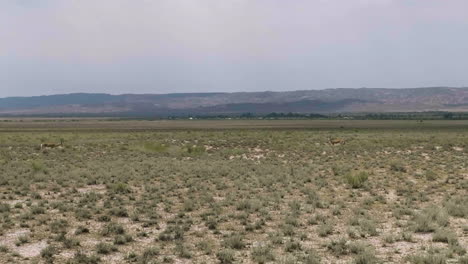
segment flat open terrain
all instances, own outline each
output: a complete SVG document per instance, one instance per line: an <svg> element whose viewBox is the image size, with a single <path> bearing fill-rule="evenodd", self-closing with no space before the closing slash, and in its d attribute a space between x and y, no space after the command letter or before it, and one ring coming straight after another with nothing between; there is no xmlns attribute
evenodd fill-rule
<svg viewBox="0 0 468 264"><path fill-rule="evenodd" d="M0 263L358 263L411 263L415 264L468 263L468 121L354 121L320 120L248 121L236 120L214 121L124 121L89 119L63 120L43 119L12 119L0 121ZM54 148L39 149L40 144L46 142L59 143L62 138L65 144ZM329 138L343 143L331 145Z"/></svg>
<svg viewBox="0 0 468 264"><path fill-rule="evenodd" d="M40 119L0 119L0 132L20 132L27 131L31 132L42 131L60 131L64 132L85 131L111 131L115 132L122 131L185 130L215 130L238 129L336 129L349 129L353 128L362 129L431 129L468 129L468 120L426 120L422 122L413 120L160 120L156 121L136 120L100 119L87 118L73 119L58 119L42 118Z"/></svg>

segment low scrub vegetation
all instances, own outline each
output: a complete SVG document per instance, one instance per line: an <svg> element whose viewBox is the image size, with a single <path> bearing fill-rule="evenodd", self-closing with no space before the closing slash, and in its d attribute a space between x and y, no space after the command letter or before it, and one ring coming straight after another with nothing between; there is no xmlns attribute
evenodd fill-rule
<svg viewBox="0 0 468 264"><path fill-rule="evenodd" d="M463 130L443 128L418 130L363 128L350 129L226 130L196 130L121 132L105 131L81 132L59 131L0 133L0 263L309 263L399 263L418 264L467 263L468 233L468 172L467 161L468 133ZM65 143L63 148L40 150L38 143L62 138ZM330 144L328 138L343 138L347 144Z"/></svg>

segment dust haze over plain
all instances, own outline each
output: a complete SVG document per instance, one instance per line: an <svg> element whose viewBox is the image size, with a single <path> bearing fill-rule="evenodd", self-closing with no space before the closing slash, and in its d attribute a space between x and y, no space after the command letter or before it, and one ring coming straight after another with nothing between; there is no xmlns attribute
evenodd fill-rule
<svg viewBox="0 0 468 264"><path fill-rule="evenodd" d="M281 0L153 0L36 0L1 0L0 8L0 97L82 92L129 93L215 92L316 89L342 87L385 87L468 86L468 15L468 1L464 0L308 0L285 1Z"/></svg>

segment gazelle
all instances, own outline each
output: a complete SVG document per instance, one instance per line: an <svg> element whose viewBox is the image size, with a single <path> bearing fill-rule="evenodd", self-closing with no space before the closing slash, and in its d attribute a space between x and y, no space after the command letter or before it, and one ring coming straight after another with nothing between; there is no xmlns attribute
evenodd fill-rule
<svg viewBox="0 0 468 264"><path fill-rule="evenodd" d="M328 140L331 145L333 145L344 144L345 142L345 140L341 138L335 138L333 139L329 138Z"/></svg>
<svg viewBox="0 0 468 264"><path fill-rule="evenodd" d="M60 143L43 143L40 145L40 149L51 148L57 148L55 147L63 146L63 141L65 140L61 139L60 138Z"/></svg>

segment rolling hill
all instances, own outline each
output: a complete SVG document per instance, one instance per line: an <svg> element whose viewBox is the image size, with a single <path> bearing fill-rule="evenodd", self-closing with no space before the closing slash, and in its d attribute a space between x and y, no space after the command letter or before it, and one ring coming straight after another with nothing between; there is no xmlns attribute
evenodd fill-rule
<svg viewBox="0 0 468 264"><path fill-rule="evenodd" d="M0 98L0 115L4 116L49 115L102 115L145 116L194 115L223 115L247 113L246 112L263 114L272 112L315 113L370 112L407 112L430 111L468 111L468 88L435 87L427 88L390 89L378 88L362 88L356 89L346 88L276 92L201 93L145 94L128 94L114 95L98 93L81 93L41 96Z"/></svg>

